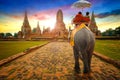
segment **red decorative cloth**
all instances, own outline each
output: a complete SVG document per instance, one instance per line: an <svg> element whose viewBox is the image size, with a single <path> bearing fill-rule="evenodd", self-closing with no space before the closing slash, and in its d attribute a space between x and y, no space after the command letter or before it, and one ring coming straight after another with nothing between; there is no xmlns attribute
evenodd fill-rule
<svg viewBox="0 0 120 80"><path fill-rule="evenodd" d="M89 17L85 17L81 14L77 14L73 20L73 23L77 23L84 22L89 22L90 21Z"/></svg>

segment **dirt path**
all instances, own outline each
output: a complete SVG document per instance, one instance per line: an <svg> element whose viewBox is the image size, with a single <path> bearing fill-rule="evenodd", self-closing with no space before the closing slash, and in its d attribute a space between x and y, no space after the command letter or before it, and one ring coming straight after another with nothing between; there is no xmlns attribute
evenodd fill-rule
<svg viewBox="0 0 120 80"><path fill-rule="evenodd" d="M74 65L74 60L72 48L69 44L70 43L64 42L52 42L40 48L35 51L30 53L15 60L1 67L0 68L0 80L20 80L120 80L120 70L115 67L112 65L102 61L94 56L93 55L92 61L92 65L91 63L92 69L92 71L91 76L87 76L87 77L81 73L82 74L75 74L73 69ZM81 61L80 63L81 65L81 70L83 66L83 65Z"/></svg>

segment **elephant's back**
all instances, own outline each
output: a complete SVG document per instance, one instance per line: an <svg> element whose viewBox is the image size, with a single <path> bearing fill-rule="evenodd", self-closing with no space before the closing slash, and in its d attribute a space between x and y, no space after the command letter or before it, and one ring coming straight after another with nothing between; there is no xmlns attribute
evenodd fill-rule
<svg viewBox="0 0 120 80"><path fill-rule="evenodd" d="M92 32L86 28L83 28L77 32L76 33L74 37L75 40L81 40L79 41L84 40L88 40L93 38L94 37Z"/></svg>
<svg viewBox="0 0 120 80"><path fill-rule="evenodd" d="M86 28L84 28L80 30L75 34L74 39L75 46L78 46L84 49L85 48L89 45L89 44L94 45L94 36L92 32Z"/></svg>

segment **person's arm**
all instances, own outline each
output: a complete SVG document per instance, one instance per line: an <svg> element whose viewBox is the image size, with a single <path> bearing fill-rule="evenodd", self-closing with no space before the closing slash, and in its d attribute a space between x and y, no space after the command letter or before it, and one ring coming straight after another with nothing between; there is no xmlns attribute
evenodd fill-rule
<svg viewBox="0 0 120 80"><path fill-rule="evenodd" d="M83 21L85 22L89 22L91 20L87 17L83 17Z"/></svg>

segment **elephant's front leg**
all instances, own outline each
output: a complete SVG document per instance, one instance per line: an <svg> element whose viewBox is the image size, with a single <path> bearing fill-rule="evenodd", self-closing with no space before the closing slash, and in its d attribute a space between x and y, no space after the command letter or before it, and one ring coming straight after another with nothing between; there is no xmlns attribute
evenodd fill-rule
<svg viewBox="0 0 120 80"><path fill-rule="evenodd" d="M75 72L79 73L80 72L79 61L79 54L76 48L74 46L73 48L75 61L75 68L74 66Z"/></svg>

